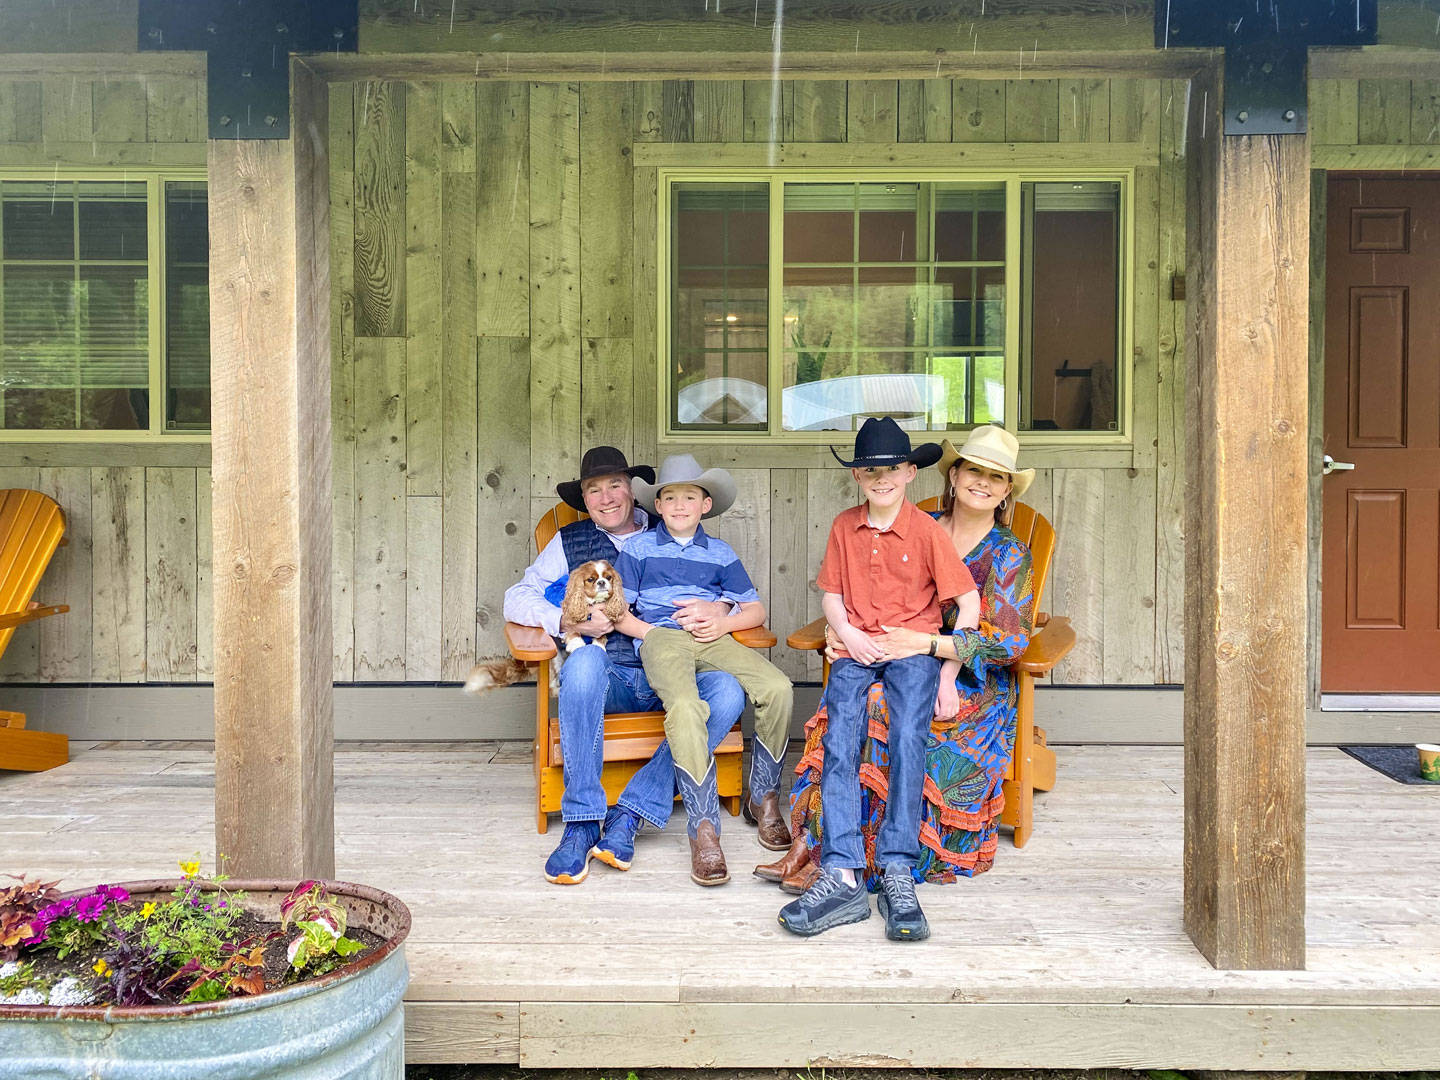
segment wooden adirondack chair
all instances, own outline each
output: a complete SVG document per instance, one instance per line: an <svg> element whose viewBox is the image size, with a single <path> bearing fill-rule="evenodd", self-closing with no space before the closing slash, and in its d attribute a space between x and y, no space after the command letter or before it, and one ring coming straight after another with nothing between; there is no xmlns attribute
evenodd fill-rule
<svg viewBox="0 0 1440 1080"><path fill-rule="evenodd" d="M1033 792L1051 790L1055 784L1055 752L1046 745L1045 731L1033 724L1034 677L1049 672L1075 645L1075 634L1068 618L1047 616L1039 612L1056 542L1056 533L1048 521L1028 504L1016 504L1010 528L1032 553L1035 625L1027 650L1014 665L1019 677L1016 746L1003 783L1005 804L1000 821L1013 827L1015 847L1023 847L1033 831ZM822 616L787 638L787 644L796 649L824 652L826 621ZM916 504L924 511L938 510L940 501L933 497ZM823 677L828 679L829 661L823 661Z"/></svg>
<svg viewBox="0 0 1440 1080"><path fill-rule="evenodd" d="M0 656L6 651L16 627L68 611L68 605L39 605L31 600L57 548L65 543L65 516L53 499L39 492L19 489L0 490ZM0 770L43 771L68 762L68 739L62 734L25 730L25 713L0 710Z"/></svg>
<svg viewBox="0 0 1440 1080"><path fill-rule="evenodd" d="M564 786L559 720L550 710L550 661L556 654L556 643L543 629L506 622L504 632L513 658L536 666L536 733L534 745L537 832L548 832L548 814L559 810ZM652 756L664 737L664 712L606 714L604 722L602 781L609 805L614 805L629 780ZM718 790L722 802L733 817L740 813L743 742L739 722L715 751ZM533 533L538 554L562 527L588 516L561 502L541 517ZM778 642L774 634L763 626L734 634L735 639L752 648L770 648Z"/></svg>

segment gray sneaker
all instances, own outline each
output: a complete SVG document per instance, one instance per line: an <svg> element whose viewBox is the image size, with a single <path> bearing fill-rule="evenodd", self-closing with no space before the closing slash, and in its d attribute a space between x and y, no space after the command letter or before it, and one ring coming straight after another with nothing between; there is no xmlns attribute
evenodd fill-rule
<svg viewBox="0 0 1440 1080"><path fill-rule="evenodd" d="M814 883L797 899L784 907L777 918L787 930L802 936L812 936L834 927L868 919L870 915L869 897L863 883L858 881L854 886L847 885L838 871L823 868Z"/></svg>
<svg viewBox="0 0 1440 1080"><path fill-rule="evenodd" d="M930 934L928 923L918 903L913 878L908 867L897 865L887 869L881 881L882 889L878 897L877 908L886 921L886 937L896 941L919 941L927 939Z"/></svg>

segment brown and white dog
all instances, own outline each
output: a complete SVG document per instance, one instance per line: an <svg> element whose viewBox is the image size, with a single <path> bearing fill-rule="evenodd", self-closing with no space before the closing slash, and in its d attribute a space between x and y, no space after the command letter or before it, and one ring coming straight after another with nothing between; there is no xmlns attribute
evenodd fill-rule
<svg viewBox="0 0 1440 1080"><path fill-rule="evenodd" d="M614 623L626 613L627 605L618 573L608 561L597 560L583 564L571 573L561 607L561 623L578 623L584 621L592 610L598 609ZM490 689L510 685L526 677L528 669L524 663L509 656L478 661L462 689L469 694L478 694ZM585 645L582 635L572 633L564 636L563 643L566 655ZM561 658L558 654L551 666L552 689L556 687ZM600 635L591 642L603 649L608 635Z"/></svg>

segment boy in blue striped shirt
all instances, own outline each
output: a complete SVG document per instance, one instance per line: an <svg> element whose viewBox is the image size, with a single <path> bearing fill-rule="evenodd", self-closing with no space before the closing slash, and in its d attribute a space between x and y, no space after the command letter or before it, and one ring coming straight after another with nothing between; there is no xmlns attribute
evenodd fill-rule
<svg viewBox="0 0 1440 1080"><path fill-rule="evenodd" d="M654 530L629 542L615 561L632 610L616 624L616 629L637 639L637 649L651 687L666 706L665 731L675 762L676 779L687 813L692 860L692 880L707 887L730 880L719 842L720 821L715 763L707 742L708 707L697 692L696 672L721 671L734 675L756 707L756 726L747 796L743 805L746 819L759 825L761 845L773 850L788 850L791 836L780 810L779 785L793 707L793 687L788 677L760 654L738 643L730 633L763 625L766 611L736 552L723 541L706 533L700 521L721 515L735 501L735 483L725 469L704 470L691 455L674 455L663 461L655 485L634 481L636 502L662 519ZM735 606L730 616L697 621L688 632L676 620L676 609L701 601L725 600Z"/></svg>

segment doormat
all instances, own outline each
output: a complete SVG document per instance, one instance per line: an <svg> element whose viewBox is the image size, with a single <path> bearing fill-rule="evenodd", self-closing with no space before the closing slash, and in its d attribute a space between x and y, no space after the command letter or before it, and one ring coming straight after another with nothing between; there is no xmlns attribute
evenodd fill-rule
<svg viewBox="0 0 1440 1080"><path fill-rule="evenodd" d="M1400 783L1407 784L1440 787L1440 781L1430 781L1423 778L1419 771L1418 755L1414 745L1359 745L1355 746L1340 746L1339 749L1373 769Z"/></svg>

